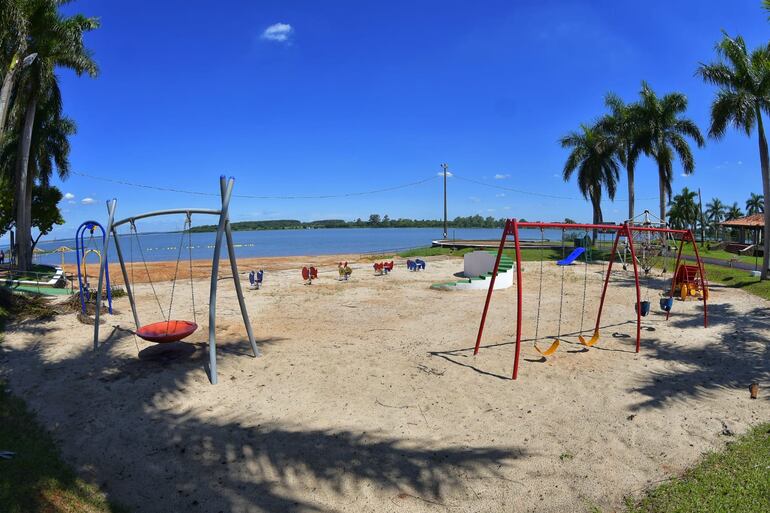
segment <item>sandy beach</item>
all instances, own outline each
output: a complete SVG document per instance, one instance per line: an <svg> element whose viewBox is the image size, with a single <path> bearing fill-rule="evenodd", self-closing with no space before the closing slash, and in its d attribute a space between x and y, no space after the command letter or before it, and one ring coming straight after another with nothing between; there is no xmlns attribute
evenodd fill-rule
<svg viewBox="0 0 770 513"><path fill-rule="evenodd" d="M429 258L426 272L408 272L400 260L393 274L375 277L369 261L343 256L260 259L238 262L243 284L250 268L266 268L263 290L245 290L247 307L263 357L251 357L226 260L221 261L217 320L219 385L211 386L205 370L209 262L196 262L193 273L199 330L184 343L153 345L135 338L127 298L115 300L116 315L106 317L99 350L92 350L92 329L68 313L50 321L10 325L0 352L0 376L29 404L60 445L64 459L113 498L138 512L275 512L280 511L395 512L586 511L595 506L616 512L626 496L638 496L647 488L675 475L759 421L767 421L770 405L766 388L758 400L749 399L748 384L770 381L770 303L738 290L712 285L709 307L710 328L703 328L700 301L676 302L669 322L656 306L663 280L647 279L642 294L653 302L652 313L643 320L642 352L634 353L635 318L630 277L621 271L614 275L605 306L601 341L588 351L577 343L584 283L582 265L566 268L561 349L545 362L532 347L536 319L538 262L524 264L524 340L518 381L511 380L515 326L515 288L495 292L480 355L472 354L485 291L432 291L429 286L462 271L462 258ZM557 335L561 270L547 262L539 330L541 348ZM585 334L591 333L601 285L601 264L592 264L588 270ZM140 316L145 322L162 320L148 283L137 275L136 291ZM152 264L153 282L167 308L174 264ZM189 281L177 283L172 318L192 318ZM320 266L320 278L311 285L304 285L298 269L309 264ZM337 281L336 261L351 260L354 271L350 282ZM114 283L121 283L117 267L112 272Z"/></svg>

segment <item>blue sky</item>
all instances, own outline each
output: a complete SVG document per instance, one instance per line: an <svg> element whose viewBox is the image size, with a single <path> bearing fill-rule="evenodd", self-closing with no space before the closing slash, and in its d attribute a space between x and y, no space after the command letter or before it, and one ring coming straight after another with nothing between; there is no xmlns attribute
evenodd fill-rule
<svg viewBox="0 0 770 513"><path fill-rule="evenodd" d="M693 75L699 62L712 60L721 29L744 36L751 47L768 41L770 26L758 0L712 1L585 2L333 1L113 1L79 0L66 10L101 17L102 28L86 37L102 72L96 80L60 72L66 111L79 125L70 153L73 171L160 186L216 192L220 173L236 176L236 193L258 195L322 195L382 188L436 176L443 161L459 176L506 187L575 198L558 200L493 189L450 178L449 216L476 214L533 219L590 219L590 205L579 197L575 183L563 183L560 175L566 154L557 144L557 138L604 113L603 94L612 91L633 101L644 78L660 94L675 90L688 94L691 116L706 133L713 90ZM346 199L288 200L235 199L232 209L233 220L284 218L310 219L367 217L374 212L395 217L439 218L442 214L440 179L405 190ZM726 203L742 202L761 187L756 140L736 131L696 152L696 173L688 179L677 175L673 188L701 187L705 202L717 195ZM215 198L166 193L115 185L74 175L59 186L69 195L62 205L67 224L52 235L65 238L86 218L106 219L104 201L116 196L120 216L162 207L214 206ZM655 166L644 158L637 169L637 210L656 209L657 183ZM605 203L605 218L623 219L625 202ZM181 221L173 219L144 229L177 228ZM618 196L626 199L624 180Z"/></svg>

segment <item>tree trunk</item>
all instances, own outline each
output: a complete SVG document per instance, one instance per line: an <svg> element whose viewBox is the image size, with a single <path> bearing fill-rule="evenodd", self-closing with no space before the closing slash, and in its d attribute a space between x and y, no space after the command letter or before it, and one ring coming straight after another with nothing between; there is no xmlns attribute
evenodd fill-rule
<svg viewBox="0 0 770 513"><path fill-rule="evenodd" d="M761 275L762 280L770 279L770 273L768 269L770 266L770 158L768 155L768 146L764 131L761 110L757 105L756 111L759 145L761 168L764 199L764 216L763 245L763 263Z"/></svg>
<svg viewBox="0 0 770 513"><path fill-rule="evenodd" d="M3 79L2 86L0 90L0 140L1 142L5 132L5 128L8 111L10 110L10 99L15 80L16 72L16 68L14 67L9 70Z"/></svg>
<svg viewBox="0 0 770 513"><path fill-rule="evenodd" d="M666 192L667 188L664 180L664 176L663 165L659 163L659 204L659 213L661 222L666 223Z"/></svg>
<svg viewBox="0 0 770 513"><path fill-rule="evenodd" d="M602 215L600 203L602 198L598 195L591 193L590 198L592 204L593 216L593 224L602 224ZM596 241L598 236L598 231L595 227L593 230L593 240Z"/></svg>
<svg viewBox="0 0 770 513"><path fill-rule="evenodd" d="M629 220L633 220L635 213L635 204L634 181L634 167L632 164L628 164L627 169L628 191L628 216Z"/></svg>
<svg viewBox="0 0 770 513"><path fill-rule="evenodd" d="M16 205L17 263L19 270L25 271L29 269L32 263L31 232L31 183L34 178L29 171L29 165L32 134L36 110L37 100L34 94L29 99L25 113L24 125L18 149L16 177Z"/></svg>

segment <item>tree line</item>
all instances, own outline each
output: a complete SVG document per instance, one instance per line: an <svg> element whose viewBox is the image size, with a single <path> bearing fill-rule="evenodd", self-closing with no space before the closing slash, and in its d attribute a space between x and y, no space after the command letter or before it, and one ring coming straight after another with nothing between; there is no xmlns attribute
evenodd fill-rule
<svg viewBox="0 0 770 513"><path fill-rule="evenodd" d="M711 199L703 208L702 215L697 192L685 187L681 192L675 195L669 203L668 220L670 226L677 229L689 229L695 232L701 229L708 237L717 237L726 235L721 226L722 222L738 219L747 215L764 214L764 195L752 193L745 203L745 212L736 201L731 205L727 205L718 198Z"/></svg>
<svg viewBox="0 0 770 513"><path fill-rule="evenodd" d="M63 194L49 182L54 172L63 180L69 175L70 137L76 133L76 123L64 114L62 96L56 70L69 69L80 75L97 76L98 68L83 40L84 34L99 27L99 20L81 15L64 16L59 9L64 2L57 0L1 0L0 8L0 141L0 235L15 226L17 264L22 271L31 267L34 244L31 233L33 225L44 235L55 225L64 222L57 206Z"/></svg>
<svg viewBox="0 0 770 513"><path fill-rule="evenodd" d="M690 145L704 146L705 140L698 126L685 115L688 104L686 96L678 91L659 96L646 82L642 82L638 98L629 104L611 91L605 97L606 113L593 123L580 125L578 130L570 132L559 140L560 145L570 151L563 168L563 179L568 182L575 174L580 192L591 203L594 223L602 222L601 200L604 194L612 201L616 196L621 167L625 169L628 189L628 219L635 218L635 169L640 157L650 158L656 164L659 193L659 219L674 226L695 226L700 215L693 214L691 200L694 192L686 188L679 195L672 197L672 184L674 176L674 163L677 159L685 175L693 174L696 165ZM764 214L764 259L761 279L767 279L770 265L770 158L762 117L770 112L770 44L764 44L750 51L742 37L724 33L715 48L717 60L696 66L696 74L707 84L716 86L717 90L712 103L708 136L716 140L722 139L730 126L749 135L756 133L759 148L762 194L753 195L752 208L746 205L747 211ZM740 210L737 204L727 207L716 198L707 208L712 231L728 215L735 215ZM770 13L770 0L764 0L763 6Z"/></svg>
<svg viewBox="0 0 770 513"><path fill-rule="evenodd" d="M367 220L359 218L354 221L348 221L340 219L319 220L306 222L295 220L275 220L234 222L230 225L233 231L274 230L337 228L408 228L431 227L443 227L443 221L439 220L402 218L392 219L387 215L371 214ZM448 221L448 228L503 228L506 221L505 217L497 219L491 216L484 217L479 215L465 216L460 216ZM190 228L191 232L212 232L217 230L217 225L203 225Z"/></svg>

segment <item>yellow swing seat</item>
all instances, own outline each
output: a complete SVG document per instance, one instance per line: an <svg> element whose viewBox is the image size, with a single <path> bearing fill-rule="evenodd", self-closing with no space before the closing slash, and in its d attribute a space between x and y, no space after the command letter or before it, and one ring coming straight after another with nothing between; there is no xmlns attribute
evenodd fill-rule
<svg viewBox="0 0 770 513"><path fill-rule="evenodd" d="M597 330L589 340L587 340L581 335L578 336L579 340L581 344L587 347L591 347L595 345L599 340L599 331Z"/></svg>
<svg viewBox="0 0 770 513"><path fill-rule="evenodd" d="M558 348L560 344L560 340L555 338L550 347L544 351L539 348L535 342L534 347L542 356L547 357L555 353Z"/></svg>

